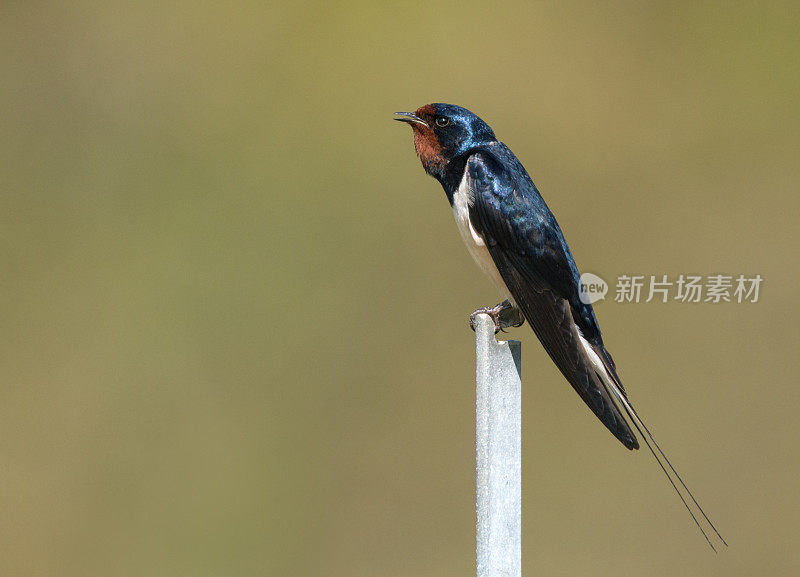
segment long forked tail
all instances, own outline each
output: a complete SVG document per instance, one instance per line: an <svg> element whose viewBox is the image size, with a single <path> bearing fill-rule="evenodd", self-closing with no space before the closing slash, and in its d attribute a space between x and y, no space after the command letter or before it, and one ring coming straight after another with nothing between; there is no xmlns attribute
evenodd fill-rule
<svg viewBox="0 0 800 577"><path fill-rule="evenodd" d="M652 454L665 474L698 528L712 549L716 554L717 550L709 536L678 485L682 487L691 502L713 532L727 548L727 543L709 518L657 442L652 434L634 409L624 392L610 379L603 379L610 393L623 408L634 426L647 445ZM673 474L678 483L673 478Z"/></svg>

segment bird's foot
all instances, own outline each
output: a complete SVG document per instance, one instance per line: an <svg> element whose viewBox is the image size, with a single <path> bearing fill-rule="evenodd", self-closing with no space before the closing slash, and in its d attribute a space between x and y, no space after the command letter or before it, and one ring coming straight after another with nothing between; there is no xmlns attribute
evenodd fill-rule
<svg viewBox="0 0 800 577"><path fill-rule="evenodd" d="M524 317L519 309L511 304L509 300L506 300L493 307L486 307L475 310L469 317L469 323L474 332L476 328L476 320L478 315L482 314L486 314L490 316L494 322L495 326L495 334L501 331L505 332L505 329L511 327L520 327L525 321Z"/></svg>

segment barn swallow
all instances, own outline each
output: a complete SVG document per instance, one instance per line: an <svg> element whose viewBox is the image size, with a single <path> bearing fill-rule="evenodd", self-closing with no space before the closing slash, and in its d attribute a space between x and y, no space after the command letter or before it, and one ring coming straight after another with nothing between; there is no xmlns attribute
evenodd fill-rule
<svg viewBox="0 0 800 577"><path fill-rule="evenodd" d="M451 206L459 232L470 254L505 298L499 305L477 309L469 318L473 330L476 315L486 313L494 319L496 331L528 322L552 360L583 401L616 438L629 450L639 449L639 442L632 426L648 447L711 547L716 551L701 522L705 521L723 544L727 545L658 444L635 410L619 378L614 361L605 347L592 306L579 299L580 274L559 226L528 173L512 151L497 139L489 125L469 110L455 105L436 103L421 107L414 112L398 112L394 119L411 125L416 150L425 171L440 182Z"/></svg>

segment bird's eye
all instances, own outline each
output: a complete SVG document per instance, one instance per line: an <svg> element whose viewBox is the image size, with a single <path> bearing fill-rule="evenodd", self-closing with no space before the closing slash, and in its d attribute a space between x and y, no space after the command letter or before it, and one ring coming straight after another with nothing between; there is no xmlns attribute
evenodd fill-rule
<svg viewBox="0 0 800 577"><path fill-rule="evenodd" d="M439 116L435 118L435 123L437 127L442 128L449 126L450 122L450 119L445 117Z"/></svg>

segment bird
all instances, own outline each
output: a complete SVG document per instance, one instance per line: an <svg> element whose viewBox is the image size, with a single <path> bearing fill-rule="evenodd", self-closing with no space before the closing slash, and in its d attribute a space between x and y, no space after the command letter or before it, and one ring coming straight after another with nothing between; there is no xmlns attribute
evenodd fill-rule
<svg viewBox="0 0 800 577"><path fill-rule="evenodd" d="M618 374L615 363L605 346L592 305L580 298L580 276L578 268L559 225L527 171L509 147L499 141L487 123L468 109L453 104L433 103L422 106L414 112L397 112L393 119L411 125L416 152L426 173L439 181L451 206L458 230L470 254L505 299L498 305L476 309L470 316L470 325L474 330L477 314L488 314L495 322L495 333L528 322L551 359L582 400L613 435L629 450L639 450L639 436L644 441L711 548L717 551L709 536L716 535L723 544L727 544L682 479L634 408ZM711 530L704 530L703 520Z"/></svg>

